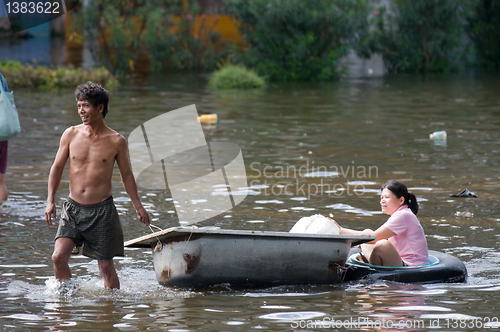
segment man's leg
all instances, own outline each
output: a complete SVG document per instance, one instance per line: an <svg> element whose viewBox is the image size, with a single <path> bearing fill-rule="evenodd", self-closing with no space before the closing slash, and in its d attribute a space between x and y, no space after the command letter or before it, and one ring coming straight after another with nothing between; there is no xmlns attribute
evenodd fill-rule
<svg viewBox="0 0 500 332"><path fill-rule="evenodd" d="M5 175L4 173L0 173L0 202L5 201L6 201L8 197L8 193L5 180Z"/></svg>
<svg viewBox="0 0 500 332"><path fill-rule="evenodd" d="M54 268L54 274L56 279L60 281L65 281L71 278L71 272L68 264L72 249L75 247L75 243L70 238L64 237L58 237L55 242L54 251L52 255L52 259Z"/></svg>
<svg viewBox="0 0 500 332"><path fill-rule="evenodd" d="M98 260L98 264L100 272L104 279L104 287L106 288L119 289L120 287L120 283L114 266L113 259L109 259L111 260Z"/></svg>

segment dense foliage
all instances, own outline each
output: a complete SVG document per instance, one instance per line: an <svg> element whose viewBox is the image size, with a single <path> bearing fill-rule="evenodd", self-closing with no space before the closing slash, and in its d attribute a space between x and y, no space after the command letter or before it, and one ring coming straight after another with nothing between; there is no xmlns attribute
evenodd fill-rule
<svg viewBox="0 0 500 332"><path fill-rule="evenodd" d="M489 69L500 69L500 1L496 0L475 0L473 8L467 16L468 28L468 34L474 44L475 53L477 56L477 61L480 66Z"/></svg>
<svg viewBox="0 0 500 332"><path fill-rule="evenodd" d="M374 37L372 41L373 51L382 54L385 66L391 72L449 72L457 69L461 58L460 40L463 34L460 15L461 5L465 1L457 0L392 0L388 9L383 7L376 11Z"/></svg>
<svg viewBox="0 0 500 332"><path fill-rule="evenodd" d="M73 29L70 36L75 39L86 40L95 59L113 72L119 75L134 72L147 61L146 67L150 65L150 70L154 72L170 70L212 69L223 55L225 50L216 32L210 31L214 27L202 26L203 38L192 29L194 16L199 12L195 0L160 0L156 1L140 0L88 0L85 5L74 15Z"/></svg>
<svg viewBox="0 0 500 332"><path fill-rule="evenodd" d="M316 81L331 80L337 78L340 73L339 61L353 48L357 47L357 43L368 37L368 26L367 15L370 9L366 0L316 0L312 1L294 0L227 0L228 12L240 21L240 30L249 46L243 57L246 63L260 74L267 76L270 80L287 81L307 80Z"/></svg>
<svg viewBox="0 0 500 332"><path fill-rule="evenodd" d="M235 64L244 64L269 80L282 81L323 81L337 79L343 73L342 60L351 51L363 57L381 53L386 69L391 72L451 72L472 63L487 68L500 69L500 0L395 0L380 2L369 0L225 0L221 3L226 12L237 19L244 44L239 46L225 44L213 27L196 18L200 11L196 0L88 0L76 14L69 40L85 40L96 60L117 75L137 72L144 68L154 73L170 70L213 70L218 63L229 61Z"/></svg>
<svg viewBox="0 0 500 332"><path fill-rule="evenodd" d="M24 65L17 61L0 61L0 71L8 81L9 88L27 87L32 88L53 89L67 87L74 88L89 81L99 83L108 88L118 85L117 81L107 69L103 68L94 69L74 68L57 67L37 66L36 64L30 65L31 64Z"/></svg>

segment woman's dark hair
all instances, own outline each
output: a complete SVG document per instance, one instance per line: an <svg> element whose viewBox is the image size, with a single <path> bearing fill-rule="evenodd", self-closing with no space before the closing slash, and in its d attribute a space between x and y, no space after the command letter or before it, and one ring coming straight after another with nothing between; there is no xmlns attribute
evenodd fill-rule
<svg viewBox="0 0 500 332"><path fill-rule="evenodd" d="M404 197L405 200L403 204L407 205L415 215L417 214L419 209L417 200L414 194L408 191L407 187L403 183L393 180L391 180L382 186L382 190L386 188L392 192L397 198Z"/></svg>
<svg viewBox="0 0 500 332"><path fill-rule="evenodd" d="M85 85L78 86L75 92L75 97L77 101L87 101L91 103L95 107L103 103L103 110L102 114L104 119L108 111L109 92L105 89L99 84L88 81Z"/></svg>

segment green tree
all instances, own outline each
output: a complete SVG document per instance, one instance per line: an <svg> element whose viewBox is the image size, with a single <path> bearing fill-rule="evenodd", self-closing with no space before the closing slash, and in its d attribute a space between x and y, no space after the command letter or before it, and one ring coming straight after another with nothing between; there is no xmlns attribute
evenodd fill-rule
<svg viewBox="0 0 500 332"><path fill-rule="evenodd" d="M351 48L355 48L368 39L368 23L367 19L370 8L367 0L316 0L312 1L300 0L227 0L228 12L239 19L240 23L239 28L247 44L247 49L244 55L245 62L259 73L271 80L284 81L298 81L302 80L319 81L333 80L340 75L339 60L348 53Z"/></svg>
<svg viewBox="0 0 500 332"><path fill-rule="evenodd" d="M448 72L457 70L462 56L460 49L460 42L463 35L461 16L464 0L392 0L389 8L383 7L376 11L372 45L372 50L382 54L385 66L391 72Z"/></svg>
<svg viewBox="0 0 500 332"><path fill-rule="evenodd" d="M468 34L475 46L475 52L477 55L479 65L484 68L500 70L500 1L496 0L475 0L472 2L473 10L467 15L468 29Z"/></svg>

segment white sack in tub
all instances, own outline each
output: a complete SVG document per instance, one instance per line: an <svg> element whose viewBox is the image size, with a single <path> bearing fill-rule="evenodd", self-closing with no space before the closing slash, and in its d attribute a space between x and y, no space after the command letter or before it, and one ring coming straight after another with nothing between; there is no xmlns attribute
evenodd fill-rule
<svg viewBox="0 0 500 332"><path fill-rule="evenodd" d="M309 217L304 217L299 220L292 228L289 232L292 233L301 233L324 234L330 234L339 235L339 229L335 223L331 220L320 214L316 214Z"/></svg>

